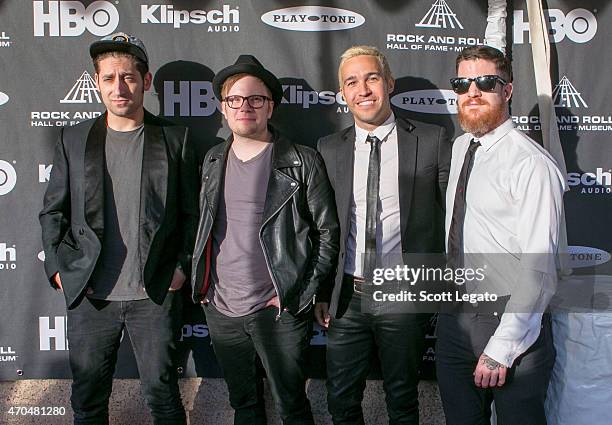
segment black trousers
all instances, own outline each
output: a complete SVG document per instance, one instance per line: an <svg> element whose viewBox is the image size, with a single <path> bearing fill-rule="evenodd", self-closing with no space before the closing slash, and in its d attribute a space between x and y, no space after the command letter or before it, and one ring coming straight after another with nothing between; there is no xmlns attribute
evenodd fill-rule
<svg viewBox="0 0 612 425"><path fill-rule="evenodd" d="M258 373L257 358L259 356L266 373L277 409L285 425L314 425L310 404L305 393L305 356L309 341L311 316L296 317L285 311L277 321L278 308L270 307L242 317L230 317L220 313L210 302L204 308L215 355L222 368L229 392L230 404L235 409L234 425L267 425L263 395L263 377Z"/></svg>
<svg viewBox="0 0 612 425"><path fill-rule="evenodd" d="M421 314L396 313L391 314L363 308L372 295L354 293L345 281L338 315L330 321L327 342L327 373L328 407L335 425L348 424L352 425L365 424L361 404L373 355L376 351L380 360L387 408L390 425L419 424L418 395L419 367L423 357L425 330L428 323L429 315Z"/></svg>
<svg viewBox="0 0 612 425"><path fill-rule="evenodd" d="M67 312L67 331L69 346L69 357L73 378L71 402L74 413L74 424L108 425L108 402L112 389L112 382L122 331L127 330L131 341L137 364L143 393L156 425L185 425L185 415L180 396L176 366L176 342L179 338L182 324L182 299L180 293L169 292L163 304L158 306L149 299L134 301L103 301L84 298L77 307Z"/></svg>
<svg viewBox="0 0 612 425"><path fill-rule="evenodd" d="M461 313L455 314L441 313L438 319L436 357L437 377L447 423L449 425L479 425L490 424L490 405L494 399L498 425L546 425L544 404L555 356L552 338L550 315L544 314L539 338L528 350L516 359L512 367L508 369L506 383L501 387L483 389L475 386L473 374L478 360L491 336L499 324L499 317L491 314Z"/></svg>

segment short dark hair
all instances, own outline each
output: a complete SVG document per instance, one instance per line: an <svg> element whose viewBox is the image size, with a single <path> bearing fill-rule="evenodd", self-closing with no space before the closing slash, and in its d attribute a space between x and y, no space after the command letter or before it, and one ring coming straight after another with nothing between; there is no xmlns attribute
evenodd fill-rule
<svg viewBox="0 0 612 425"><path fill-rule="evenodd" d="M471 46L464 49L460 52L456 59L456 72L458 69L459 65L462 61L482 59L493 62L495 64L497 72L508 82L512 82L512 66L510 60L499 50L489 46L481 45L479 46Z"/></svg>
<svg viewBox="0 0 612 425"><path fill-rule="evenodd" d="M126 57L130 58L134 61L136 68L140 74L143 79L149 70L148 64L139 58L129 53L120 51L106 51L108 52L101 53L97 55L93 58L93 65L96 73L100 72L99 71L99 63L100 61L109 57Z"/></svg>

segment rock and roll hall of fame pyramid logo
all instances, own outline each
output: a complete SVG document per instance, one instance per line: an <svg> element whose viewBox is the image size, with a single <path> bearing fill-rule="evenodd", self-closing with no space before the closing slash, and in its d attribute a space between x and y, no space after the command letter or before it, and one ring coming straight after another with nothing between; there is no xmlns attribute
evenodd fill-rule
<svg viewBox="0 0 612 425"><path fill-rule="evenodd" d="M445 0L436 0L428 11L418 24L415 24L416 27L435 28L456 28L463 29L462 25Z"/></svg>
<svg viewBox="0 0 612 425"><path fill-rule="evenodd" d="M88 72L84 71L66 95L59 103L73 104L94 103L94 98L97 103L101 103L101 101L96 86L95 82Z"/></svg>
<svg viewBox="0 0 612 425"><path fill-rule="evenodd" d="M576 89L566 76L563 76L559 82L554 88L552 94L555 107L564 107L569 108L573 107L580 108L580 107L589 108L580 93Z"/></svg>

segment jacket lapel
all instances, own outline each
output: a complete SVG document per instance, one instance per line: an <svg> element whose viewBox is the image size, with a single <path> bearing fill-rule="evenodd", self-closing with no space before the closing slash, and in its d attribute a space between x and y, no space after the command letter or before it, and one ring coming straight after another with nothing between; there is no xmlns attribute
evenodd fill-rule
<svg viewBox="0 0 612 425"><path fill-rule="evenodd" d="M302 161L292 144L285 139L274 134L274 138L272 166L272 171L268 183L262 221L262 227L299 189L299 185L297 181L282 171L282 169L292 167L302 167Z"/></svg>
<svg viewBox="0 0 612 425"><path fill-rule="evenodd" d="M84 209L85 219L87 223L101 241L103 237L104 223L104 189L105 157L106 123L106 112L96 119L87 136L84 158Z"/></svg>
<svg viewBox="0 0 612 425"><path fill-rule="evenodd" d="M403 239L407 232L409 218L411 206L411 201L413 197L414 182L416 167L418 138L412 132L414 126L407 121L398 118L397 123L398 149L398 155L399 161L398 165L399 175L398 177L400 208L401 234ZM404 242L402 239L402 246Z"/></svg>
<svg viewBox="0 0 612 425"><path fill-rule="evenodd" d="M165 137L162 127L153 123L154 117L145 111L143 153L140 192L140 216L141 230L139 234L142 258L146 260L149 247L153 237L159 228L164 217L165 208L167 199L168 173L168 157Z"/></svg>
<svg viewBox="0 0 612 425"><path fill-rule="evenodd" d="M341 139L337 145L335 177L336 187L335 189L339 219L340 222L345 224L345 229L350 229L349 215L353 193L353 182L355 149L355 128L352 126L341 135Z"/></svg>
<svg viewBox="0 0 612 425"><path fill-rule="evenodd" d="M232 142L233 138L231 135L226 141L223 151L211 155L209 159L209 167L204 166L203 168L208 170L206 176L206 190L205 194L209 212L214 219L216 215L220 195L224 185L222 183L224 176L224 171L228 153Z"/></svg>

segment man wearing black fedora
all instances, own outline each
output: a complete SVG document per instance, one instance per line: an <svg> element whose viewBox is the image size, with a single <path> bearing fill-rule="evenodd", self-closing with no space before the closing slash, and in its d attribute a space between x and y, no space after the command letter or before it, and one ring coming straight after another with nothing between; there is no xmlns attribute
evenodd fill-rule
<svg viewBox="0 0 612 425"><path fill-rule="evenodd" d="M200 217L194 253L192 284L194 301L202 303L216 356L223 370L229 391L230 402L235 411L234 424L267 424L264 405L262 378L258 372L257 357L261 358L276 405L284 424L314 424L310 406L305 391L305 353L309 343L310 312L315 294L335 269L339 242L338 224L333 193L320 155L314 149L294 144L267 123L283 97L279 80L253 56L241 55L234 64L220 71L213 80L213 89L222 106L222 112L232 133L227 141L210 149L202 163L202 185L200 197Z"/></svg>

